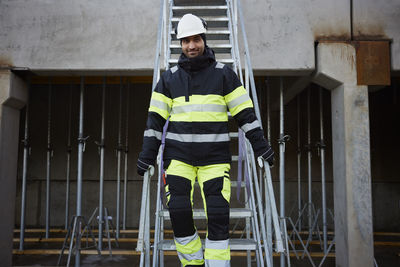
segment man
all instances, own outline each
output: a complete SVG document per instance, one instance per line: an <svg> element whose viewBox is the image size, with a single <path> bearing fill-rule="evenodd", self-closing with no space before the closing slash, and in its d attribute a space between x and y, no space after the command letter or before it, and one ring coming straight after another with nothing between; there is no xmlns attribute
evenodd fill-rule
<svg viewBox="0 0 400 267"><path fill-rule="evenodd" d="M229 175L231 156L229 149L228 109L250 141L257 157L262 157L272 165L274 153L265 138L255 114L252 102L237 76L229 67L215 61L214 52L206 45L206 23L201 19L191 14L185 14L179 22L176 30L177 38L181 41L182 53L176 66L163 73L152 95L150 104L146 129L144 133L143 149L139 156L137 167L140 175L147 171L150 165L154 165L159 149L163 128L169 117L169 122L164 149L165 189L169 211L178 255L183 266L230 266L229 229L229 216L230 182ZM201 242L193 222L192 203L194 183L196 178L200 186L207 218L207 235L204 256Z"/></svg>

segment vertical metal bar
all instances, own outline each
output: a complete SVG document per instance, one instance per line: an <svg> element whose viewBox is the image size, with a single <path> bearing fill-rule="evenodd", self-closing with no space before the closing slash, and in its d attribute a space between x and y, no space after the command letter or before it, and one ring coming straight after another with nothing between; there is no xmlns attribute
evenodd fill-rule
<svg viewBox="0 0 400 267"><path fill-rule="evenodd" d="M123 230L126 230L127 210L127 191L128 171L128 153L129 123L129 101L130 85L129 80L127 85L126 102L126 111L125 132L125 140L124 161L124 177L123 198Z"/></svg>
<svg viewBox="0 0 400 267"><path fill-rule="evenodd" d="M80 95L79 118L79 122L78 153L78 157L77 180L77 187L76 216L79 217L82 216L81 208L82 204L82 197L83 163L83 155L85 142L85 138L83 136L83 131L84 109L84 77L81 77L80 86ZM80 266L80 250L76 248L75 262L75 266L78 267ZM78 218L79 222L77 226L79 228L75 231L77 232L77 237L80 236L81 228L81 224L79 218ZM77 248L79 244L76 244ZM78 238L77 241L78 243Z"/></svg>
<svg viewBox="0 0 400 267"><path fill-rule="evenodd" d="M105 141L105 110L106 88L106 77L103 77L102 96L102 106L101 125L101 129L100 152L100 170L99 193L99 213L98 236L98 249L102 251L103 243L103 225L105 220L108 220L108 218L104 218L104 209L103 205L104 201L103 199L104 193L104 159L105 149L104 145Z"/></svg>
<svg viewBox="0 0 400 267"><path fill-rule="evenodd" d="M122 116L122 77L120 77L120 82L119 103L118 124L118 134L117 155L117 190L116 211L116 236L117 240L119 238L120 230L120 208L121 186L121 155L122 145L121 138Z"/></svg>
<svg viewBox="0 0 400 267"><path fill-rule="evenodd" d="M241 1L237 0L237 8L239 13L240 21L242 32L244 46L245 52L245 57L248 67L249 74L250 78L252 97L252 98L254 105L254 109L257 117L260 123L262 122L261 118L257 96L256 89L252 68L249 52L247 39L246 34L245 27L243 19L244 18L241 7Z"/></svg>
<svg viewBox="0 0 400 267"><path fill-rule="evenodd" d="M146 221L147 203L149 197L148 194L148 189L150 181L149 173L151 172L147 171L146 171L143 178L142 196L141 201L141 205L139 221L139 229L137 245L136 251L140 251L141 253L139 266L141 267L144 265L145 249L144 245L145 237L145 230L146 226L145 225Z"/></svg>
<svg viewBox="0 0 400 267"><path fill-rule="evenodd" d="M22 179L21 206L20 229L20 237L19 250L24 250L24 242L25 226L26 196L26 192L27 170L28 165L29 143L29 98L28 96L28 101L26 105L25 119L24 128L24 138L22 142L24 146L23 159L23 168ZM27 93L29 94L30 89ZM30 88L30 83L29 85L29 90Z"/></svg>
<svg viewBox="0 0 400 267"><path fill-rule="evenodd" d="M172 31L172 24L171 20L173 16L172 5L172 0L169 0L168 3L168 11L169 21L170 21L168 26L167 33L167 39L168 49L171 45L171 36L170 32ZM168 70L170 66L169 67L169 62L171 51L169 48L167 51L167 55L165 60L166 62L166 70Z"/></svg>
<svg viewBox="0 0 400 267"><path fill-rule="evenodd" d="M65 207L65 230L69 229L68 228L69 216L69 205L70 187L71 165L71 151L72 153L71 145L71 141L72 119L72 84L70 87L69 97L68 118L67 140L67 155L66 176L66 186Z"/></svg>
<svg viewBox="0 0 400 267"><path fill-rule="evenodd" d="M52 82L50 78L49 80L48 97L48 108L47 141L47 148L46 181L46 205L45 224L46 230L45 234L45 238L48 239L49 238L50 228L50 203L51 191L50 193L51 187L50 189L51 163L52 152L51 143L51 111L52 105L51 107L52 93Z"/></svg>
<svg viewBox="0 0 400 267"><path fill-rule="evenodd" d="M279 169L280 191L280 219L285 218L285 167L284 163L285 157L284 159L285 149L285 144L283 140L284 138L284 117L283 94L283 81L281 76L280 79L280 137L279 150L280 154L279 155ZM285 266L285 255L282 253L280 256L280 266L283 267ZM280 225L283 232L283 225L281 220L281 225Z"/></svg>
<svg viewBox="0 0 400 267"><path fill-rule="evenodd" d="M167 56L167 35L170 35L170 32L167 32L167 11L166 9L167 1L163 1L162 6L159 7L162 8L163 12L163 38L164 62L164 69L168 69L167 66L168 65L166 60Z"/></svg>
<svg viewBox="0 0 400 267"><path fill-rule="evenodd" d="M147 195L148 197L146 203L146 210L145 229L145 237L144 235L145 243L145 253L146 251L145 260L145 267L150 266L150 187L151 179L149 179L149 185L147 189Z"/></svg>
<svg viewBox="0 0 400 267"><path fill-rule="evenodd" d="M325 168L325 146L324 141L323 120L323 90L320 86L319 91L319 99L320 105L319 109L320 123L320 136L321 140L320 141L321 169L321 173L322 195L322 209L323 229L323 245L324 253L326 253L327 249L327 228L326 207L326 189Z"/></svg>
<svg viewBox="0 0 400 267"><path fill-rule="evenodd" d="M250 157L246 158L251 161L251 166L253 170L254 184L256 201L259 208L258 213L259 213L260 223L261 236L264 244L268 243L267 242L266 232L265 228L264 213L262 203L262 199L260 191L260 187L257 180L257 175L256 164L255 162L253 152ZM273 254L269 254L269 250L267 245L264 245L265 259L267 266L272 267L270 260ZM251 145L247 140L247 145L250 149Z"/></svg>
<svg viewBox="0 0 400 267"><path fill-rule="evenodd" d="M308 160L308 221L309 237L313 236L312 235L312 183L311 164L311 130L310 126L311 122L310 113L310 104L311 106L310 99L311 90L309 86L307 93L307 144L308 152L307 150Z"/></svg>
<svg viewBox="0 0 400 267"><path fill-rule="evenodd" d="M300 96L297 96L297 166L298 186L298 215L299 224L298 226L300 232L301 230L301 213L302 209L301 196L301 155L300 128Z"/></svg>
<svg viewBox="0 0 400 267"><path fill-rule="evenodd" d="M258 246L259 260L261 264L262 267L264 266L263 257L263 253L261 247L261 235L259 231L259 227L256 209L255 194L254 195L253 180L252 173L250 172L251 168L249 160L249 154L246 150L246 155L247 161L246 159L247 170L249 178L250 196L250 200L251 200L250 204L253 211L254 230L256 238L259 242Z"/></svg>
<svg viewBox="0 0 400 267"><path fill-rule="evenodd" d="M161 203L161 181L162 171L160 168L160 164L159 166L159 173L157 185L156 209L155 228L154 236L153 255L153 265L151 266L156 267L159 263L158 254L159 256L158 245L160 238L160 229L161 223L160 223L162 219L160 213L162 208Z"/></svg>
<svg viewBox="0 0 400 267"><path fill-rule="evenodd" d="M164 4L163 6L164 0L160 0L160 9L158 26L157 37L156 54L154 64L153 79L152 86L152 90L154 90L160 75L160 58L162 46L162 38L163 24Z"/></svg>
<svg viewBox="0 0 400 267"><path fill-rule="evenodd" d="M266 223L267 239L267 243L271 257L270 261L272 266L273 266L273 255L272 234L272 230L271 203L269 199L267 182L266 180L264 184L265 186L265 203ZM268 79L266 79L265 84L266 82L267 103L267 138L270 145L271 145L271 137L270 116L270 89L268 81Z"/></svg>

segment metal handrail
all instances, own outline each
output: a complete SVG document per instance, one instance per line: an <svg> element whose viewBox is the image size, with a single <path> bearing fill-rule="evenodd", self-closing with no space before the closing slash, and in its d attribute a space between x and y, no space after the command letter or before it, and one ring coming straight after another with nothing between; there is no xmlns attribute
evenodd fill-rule
<svg viewBox="0 0 400 267"><path fill-rule="evenodd" d="M163 20L164 22L165 6L165 0L160 0L160 9L158 26L156 50L154 62L153 77L152 85L152 89L153 91L159 79L160 75L160 60L162 47L163 31L165 24L164 26Z"/></svg>
<svg viewBox="0 0 400 267"><path fill-rule="evenodd" d="M246 74L250 80L250 88L255 111L257 118L262 126L262 122L260 114L258 101L255 83L249 51L248 46L247 37L244 22L244 17L242 11L241 4L241 0L235 0L234 3L230 0L227 0L228 5L230 5L230 9L232 13L231 15L234 19L234 23L237 23L236 12L238 15L238 19L240 24L242 37L243 37L244 50L245 58L245 66L247 66L248 73ZM232 34L234 35L236 49L235 53L237 53L236 57L239 62L239 67L240 68L240 61L240 57L238 49L238 34L235 30ZM241 80L243 84L243 79L242 74L240 69L239 69L239 74ZM235 28L237 27L232 27Z"/></svg>

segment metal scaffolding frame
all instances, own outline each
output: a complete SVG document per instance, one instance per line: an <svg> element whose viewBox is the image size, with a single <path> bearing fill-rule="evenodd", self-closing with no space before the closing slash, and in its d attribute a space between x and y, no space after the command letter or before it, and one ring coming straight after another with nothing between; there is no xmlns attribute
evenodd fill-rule
<svg viewBox="0 0 400 267"><path fill-rule="evenodd" d="M50 77L49 81L48 86L48 106L47 129L47 149L46 172L46 196L45 219L45 227L46 229L45 234L45 238L47 239L49 238L50 230L50 206L51 190L51 186L50 182L51 178L51 159L53 155L52 145L51 140L51 131L52 123L51 125L52 113L52 104L51 106L52 98L52 82Z"/></svg>
<svg viewBox="0 0 400 267"><path fill-rule="evenodd" d="M123 197L123 230L126 230L127 210L127 192L128 172L128 156L129 148L128 144L129 138L129 106L130 98L129 100L130 92L130 86L129 79L127 83L126 96L126 107L125 128L125 140L124 161L124 176Z"/></svg>
<svg viewBox="0 0 400 267"><path fill-rule="evenodd" d="M20 227L20 237L19 250L24 250L25 223L26 207L26 186L27 180L28 158L29 154L30 156L29 135L29 107L30 103L29 102L30 88L31 86L29 81L28 97L28 101L26 105L25 115L24 130L24 138L22 142L24 148L23 157L23 164L22 179L21 200L21 204Z"/></svg>
<svg viewBox="0 0 400 267"><path fill-rule="evenodd" d="M69 95L68 117L67 142L67 155L66 176L66 186L65 207L65 227L66 231L68 229L69 215L69 207L70 187L71 165L71 155L72 151L71 142L72 120L72 85L70 86Z"/></svg>
<svg viewBox="0 0 400 267"><path fill-rule="evenodd" d="M117 186L116 207L116 236L117 240L119 238L120 230L120 211L121 189L121 161L123 148L122 141L122 97L123 99L122 92L123 86L122 81L122 77L120 77L119 99L118 123L118 138L116 151L117 157Z"/></svg>

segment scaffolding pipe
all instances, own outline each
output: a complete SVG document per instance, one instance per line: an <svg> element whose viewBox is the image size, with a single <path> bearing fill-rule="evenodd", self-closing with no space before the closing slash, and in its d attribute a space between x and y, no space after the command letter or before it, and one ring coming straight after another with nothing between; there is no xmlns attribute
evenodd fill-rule
<svg viewBox="0 0 400 267"><path fill-rule="evenodd" d="M284 226L281 219L285 218L285 175L284 171L285 167L284 156L285 151L284 134L284 117L283 94L283 81L281 76L280 79L280 129L279 150L280 154L279 155L279 169L280 191L280 214L281 222L280 226L282 230ZM285 266L285 255L281 252L280 259L280 266L283 267Z"/></svg>
<svg viewBox="0 0 400 267"><path fill-rule="evenodd" d="M103 229L104 215L103 213L104 209L103 205L104 203L103 196L104 198L104 165L105 143L105 110L106 88L106 77L103 77L102 98L102 104L101 127L101 140L99 145L100 151L100 175L99 180L100 178L99 187L99 211L98 234L98 250L102 250ZM106 217L105 220L109 220Z"/></svg>
<svg viewBox="0 0 400 267"><path fill-rule="evenodd" d="M312 182L311 163L311 129L310 125L311 123L310 104L311 106L310 99L311 90L309 86L307 93L307 146L308 166L308 221L309 237L311 240L312 232Z"/></svg>
<svg viewBox="0 0 400 267"><path fill-rule="evenodd" d="M72 86L70 86L69 104L68 111L68 119L67 140L67 156L66 177L66 198L65 205L65 230L69 229L68 228L69 218L69 206L70 186L70 181L71 161L71 154L72 150L71 145L71 138L72 110Z"/></svg>
<svg viewBox="0 0 400 267"><path fill-rule="evenodd" d="M298 193L298 218L299 222L298 227L299 231L301 231L301 214L302 210L301 195L301 147L300 136L301 138L300 131L300 96L297 96L297 163Z"/></svg>
<svg viewBox="0 0 400 267"><path fill-rule="evenodd" d="M29 100L28 98L28 102L26 105L25 119L24 130L24 138L22 141L24 147L23 158L23 169L22 178L21 207L20 230L20 239L19 250L24 250L24 242L25 226L25 222L26 200L26 192L27 170L28 165L29 145Z"/></svg>
<svg viewBox="0 0 400 267"><path fill-rule="evenodd" d="M50 190L51 190L50 186L51 166L52 149L51 144L51 111L52 105L51 107L52 89L52 82L50 78L49 80L48 97L48 110L47 131L47 154L46 175L46 201L45 222L45 228L46 226L45 234L45 238L47 239L49 238L50 228L50 202L51 194Z"/></svg>
<svg viewBox="0 0 400 267"><path fill-rule="evenodd" d="M269 200L268 191L268 186L267 181L265 181L264 186L265 186L264 190L265 204L266 226L267 238L267 243L270 255L273 255L272 236L272 225L271 208L271 204ZM268 80L266 79L266 83L267 105L267 139L271 146L271 143L270 116L270 90ZM271 260L271 264L273 267L273 257L271 257L270 262Z"/></svg>
<svg viewBox="0 0 400 267"><path fill-rule="evenodd" d="M120 208L121 186L121 161L122 143L121 139L122 139L121 135L122 119L122 77L120 77L119 109L118 118L118 134L117 155L117 187L116 218L116 236L117 240L119 238L120 230Z"/></svg>
<svg viewBox="0 0 400 267"><path fill-rule="evenodd" d="M77 188L76 215L77 217L82 216L81 205L82 207L82 183L83 177L82 179L83 173L83 153L85 148L85 144L86 138L83 137L83 131L84 109L84 77L81 77L80 86L80 94L79 117L79 124L78 147L78 155L77 178ZM80 245L78 242L75 257L75 266L78 267L80 266ZM77 236L80 236L81 232L81 220L79 220L77 227L78 227L77 232Z"/></svg>
<svg viewBox="0 0 400 267"><path fill-rule="evenodd" d="M323 248L325 255L327 251L327 228L326 207L326 187L325 166L325 145L324 141L323 120L323 90L320 86L319 91L319 101L320 107L319 105L320 127L320 138L321 138L319 146L320 151L321 163L321 175L322 197L322 210L323 230Z"/></svg>
<svg viewBox="0 0 400 267"><path fill-rule="evenodd" d="M123 230L126 230L127 208L127 191L128 171L128 153L129 147L128 149L129 133L129 94L130 86L129 81L127 85L126 102L126 107L125 136L125 140L124 161L124 177L123 198Z"/></svg>

